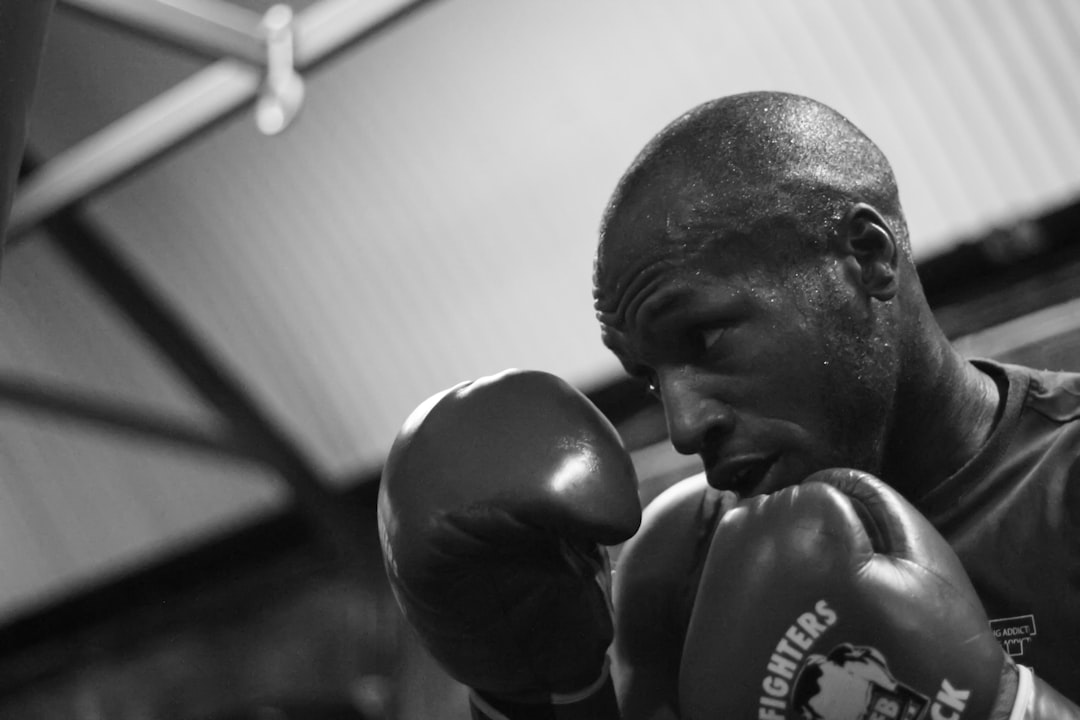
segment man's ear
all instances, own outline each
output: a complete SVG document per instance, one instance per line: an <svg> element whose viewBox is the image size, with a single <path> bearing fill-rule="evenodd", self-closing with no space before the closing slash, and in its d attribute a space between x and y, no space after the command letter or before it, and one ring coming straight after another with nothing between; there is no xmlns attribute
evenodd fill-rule
<svg viewBox="0 0 1080 720"><path fill-rule="evenodd" d="M896 238L883 216L871 205L864 203L855 203L844 216L837 239L840 253L854 261L853 266L857 271L857 280L869 295L883 301L891 299L898 289L897 265L899 258L899 250Z"/></svg>

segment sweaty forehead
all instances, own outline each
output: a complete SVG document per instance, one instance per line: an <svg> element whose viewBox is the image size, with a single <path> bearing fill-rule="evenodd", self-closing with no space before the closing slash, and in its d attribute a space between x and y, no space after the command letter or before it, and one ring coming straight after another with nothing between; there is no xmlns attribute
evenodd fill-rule
<svg viewBox="0 0 1080 720"><path fill-rule="evenodd" d="M765 186L743 186L733 190L689 179L682 183L653 188L624 199L620 206L611 209L605 221L594 266L594 297L596 309L604 324L619 324L613 316L622 314L628 297L638 292L660 272L670 275L673 268L680 268L690 273L722 275L764 270L778 272L791 263L805 241L797 192L789 192L781 182Z"/></svg>

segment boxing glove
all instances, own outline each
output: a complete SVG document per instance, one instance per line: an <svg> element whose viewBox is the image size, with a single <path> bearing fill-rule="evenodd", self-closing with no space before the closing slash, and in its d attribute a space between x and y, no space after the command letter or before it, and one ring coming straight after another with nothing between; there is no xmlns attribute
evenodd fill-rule
<svg viewBox="0 0 1080 720"><path fill-rule="evenodd" d="M603 546L619 543L635 533L641 516L635 471L615 429L585 396L555 376L542 372L512 370L452 387L421 404L406 421L393 444L384 468L378 502L378 520L386 572L406 619L435 658L453 678L471 687L474 718L618 718L606 656L612 637L609 559Z"/></svg>
<svg viewBox="0 0 1080 720"><path fill-rule="evenodd" d="M830 470L815 474L799 486L745 501L722 517L713 538L695 603L681 665L680 702L684 718L822 718L828 720L969 720L1080 717L1076 708L1007 657L989 627L988 619L955 553L929 523L893 490L872 476L854 470Z"/></svg>

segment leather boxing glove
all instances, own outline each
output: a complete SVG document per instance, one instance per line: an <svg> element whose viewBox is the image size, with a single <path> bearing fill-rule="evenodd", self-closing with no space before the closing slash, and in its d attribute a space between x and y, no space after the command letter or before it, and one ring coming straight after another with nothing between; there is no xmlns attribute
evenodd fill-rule
<svg viewBox="0 0 1080 720"><path fill-rule="evenodd" d="M585 396L555 376L543 372L511 370L451 388L428 399L406 421L392 447L383 472L378 504L379 529L388 577L405 616L428 649L453 678L471 687L474 716L498 718L618 718L606 655L613 638L608 552L601 546L619 543L636 532L641 515L634 469L615 429Z"/></svg>
<svg viewBox="0 0 1080 720"><path fill-rule="evenodd" d="M993 635L986 614L954 552L926 519L879 479L854 470L829 470L812 475L802 485L748 500L726 514L717 526L695 604L681 665L680 702L684 718L823 718L827 720L970 720L1080 717L1077 709L1008 658Z"/></svg>

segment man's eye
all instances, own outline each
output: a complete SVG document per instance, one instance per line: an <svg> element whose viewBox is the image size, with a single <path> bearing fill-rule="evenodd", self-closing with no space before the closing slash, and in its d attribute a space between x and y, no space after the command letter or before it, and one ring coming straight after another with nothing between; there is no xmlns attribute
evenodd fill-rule
<svg viewBox="0 0 1080 720"><path fill-rule="evenodd" d="M700 328L695 331L699 348L706 352L713 350L727 332L727 326L716 326Z"/></svg>

